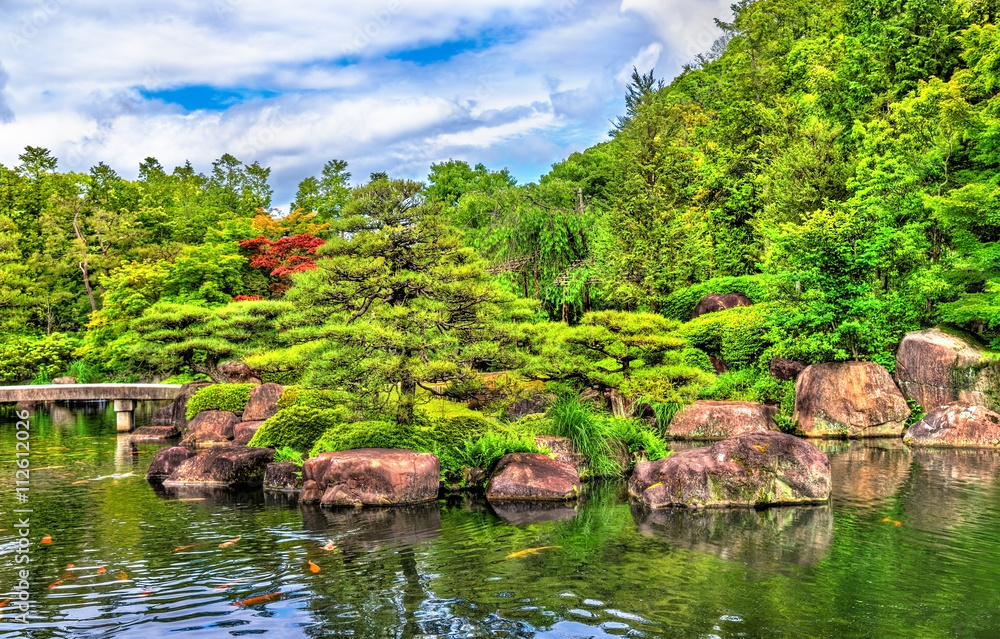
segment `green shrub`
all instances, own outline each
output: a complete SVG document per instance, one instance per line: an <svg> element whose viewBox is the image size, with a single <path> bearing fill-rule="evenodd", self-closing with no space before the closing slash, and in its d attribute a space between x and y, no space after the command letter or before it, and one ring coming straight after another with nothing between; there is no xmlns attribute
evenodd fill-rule
<svg viewBox="0 0 1000 639"><path fill-rule="evenodd" d="M84 384L99 383L102 379L99 367L83 360L75 360L68 365L66 371L66 375L75 378L77 383Z"/></svg>
<svg viewBox="0 0 1000 639"><path fill-rule="evenodd" d="M314 389L293 385L285 388L276 405L279 410L293 406L302 406L326 409L335 409L344 404L342 394L335 391Z"/></svg>
<svg viewBox="0 0 1000 639"><path fill-rule="evenodd" d="M60 333L54 333L47 336L18 335L4 336L0 342L0 384L18 384L30 380L34 383L47 383L67 367L72 359L74 350L80 345L75 337Z"/></svg>
<svg viewBox="0 0 1000 639"><path fill-rule="evenodd" d="M310 457L326 452L365 448L416 449L418 445L414 426L385 421L365 421L353 423L340 423L327 427L310 448Z"/></svg>
<svg viewBox="0 0 1000 639"><path fill-rule="evenodd" d="M275 451L274 462L291 462L301 467L304 463L301 452L290 447L286 446L282 446Z"/></svg>
<svg viewBox="0 0 1000 639"><path fill-rule="evenodd" d="M305 406L292 406L280 410L261 425L248 446L278 448L285 446L301 451L310 450L316 442L326 431L342 421L346 415L344 410L330 409L321 409Z"/></svg>
<svg viewBox="0 0 1000 639"><path fill-rule="evenodd" d="M200 412L207 410L218 410L235 412L243 410L249 400L250 392L255 384L214 384L200 389L187 401L186 418L190 420Z"/></svg>
<svg viewBox="0 0 1000 639"><path fill-rule="evenodd" d="M791 420L794 411L795 391L793 380L780 381L772 377L769 373L759 369L745 369L736 371L729 371L717 377L714 384L703 389L699 395L699 399L719 401L749 401L764 404L776 404L779 410L774 420L784 432L794 430Z"/></svg>
<svg viewBox="0 0 1000 639"><path fill-rule="evenodd" d="M768 314L771 308L766 304L736 308L705 314L685 324L677 332L687 339L691 346L721 358L731 369L739 369L757 366L763 355L770 345Z"/></svg>
<svg viewBox="0 0 1000 639"><path fill-rule="evenodd" d="M186 384L201 381L211 381L211 378L207 375L200 373L192 373L190 370L185 372L173 375L162 381L163 384Z"/></svg>
<svg viewBox="0 0 1000 639"><path fill-rule="evenodd" d="M662 313L665 317L682 321L687 321L700 300L706 295L713 294L744 293L755 304L764 301L765 297L763 276L758 275L714 278L685 288L678 289L665 298Z"/></svg>
<svg viewBox="0 0 1000 639"><path fill-rule="evenodd" d="M635 419L615 419L608 420L608 434L613 441L617 440L628 452L631 459L638 453L643 451L647 460L652 461L666 457L670 452L664 440L649 427L639 420Z"/></svg>

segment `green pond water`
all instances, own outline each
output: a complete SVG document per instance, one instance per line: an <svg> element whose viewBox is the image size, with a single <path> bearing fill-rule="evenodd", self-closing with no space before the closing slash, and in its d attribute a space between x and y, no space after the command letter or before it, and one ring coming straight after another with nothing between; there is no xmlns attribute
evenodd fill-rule
<svg viewBox="0 0 1000 639"><path fill-rule="evenodd" d="M648 512L630 505L621 482L591 486L578 507L492 509L484 500L465 496L415 508L356 510L298 506L289 496L262 492L168 491L148 485L143 475L158 446L144 444L133 450L115 431L113 412L105 404L32 410L29 502L15 501L15 422L12 406L0 411L0 593L12 593L18 579L16 509L30 507L30 609L27 626L14 621L16 598L0 608L0 636L22 637L458 637L1000 637L1000 456L991 451L909 451L896 441L820 443L833 462L834 493L830 506L707 512ZM509 558L514 552L546 546L554 547ZM148 420L148 404L138 421Z"/></svg>

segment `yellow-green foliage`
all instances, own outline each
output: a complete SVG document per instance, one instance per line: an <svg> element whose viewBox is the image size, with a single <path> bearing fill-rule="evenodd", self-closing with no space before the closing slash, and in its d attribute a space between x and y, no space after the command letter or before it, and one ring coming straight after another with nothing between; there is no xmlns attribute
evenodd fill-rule
<svg viewBox="0 0 1000 639"><path fill-rule="evenodd" d="M362 448L417 449L414 426L385 421L364 421L353 423L339 423L326 428L310 449L310 457L326 452L357 449Z"/></svg>
<svg viewBox="0 0 1000 639"><path fill-rule="evenodd" d="M342 409L327 409L295 405L280 410L261 425L248 446L277 448L287 446L299 451L310 450L315 442L326 430L343 421L347 412Z"/></svg>
<svg viewBox="0 0 1000 639"><path fill-rule="evenodd" d="M720 358L731 368L747 368L755 366L770 343L768 339L768 314L771 308L767 303L746 307L736 307L731 309L705 314L683 325L677 332L688 340L690 345Z"/></svg>
<svg viewBox="0 0 1000 639"><path fill-rule="evenodd" d="M276 405L279 410L293 406L305 406L315 408L332 409L342 406L344 398L341 393L335 391L314 389L294 385L286 386Z"/></svg>
<svg viewBox="0 0 1000 639"><path fill-rule="evenodd" d="M237 412L243 410L249 400L250 392L255 384L217 384L201 388L187 401L186 416L189 420L200 412L207 410L217 410Z"/></svg>

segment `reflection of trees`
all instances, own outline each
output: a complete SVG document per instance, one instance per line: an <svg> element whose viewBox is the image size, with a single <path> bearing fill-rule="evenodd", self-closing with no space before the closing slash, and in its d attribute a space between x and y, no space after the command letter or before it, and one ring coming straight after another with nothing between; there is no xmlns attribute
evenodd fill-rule
<svg viewBox="0 0 1000 639"><path fill-rule="evenodd" d="M833 517L829 506L784 507L759 510L744 508L696 510L686 509L665 509L651 510L639 504L631 504L631 510L640 533L662 538L675 546L740 562L760 569L780 571L782 567L790 565L811 565L823 558L833 540Z"/></svg>
<svg viewBox="0 0 1000 639"><path fill-rule="evenodd" d="M832 496L835 503L863 507L874 507L892 497L906 481L912 461L909 451L898 439L857 440L820 445L828 455L831 463Z"/></svg>

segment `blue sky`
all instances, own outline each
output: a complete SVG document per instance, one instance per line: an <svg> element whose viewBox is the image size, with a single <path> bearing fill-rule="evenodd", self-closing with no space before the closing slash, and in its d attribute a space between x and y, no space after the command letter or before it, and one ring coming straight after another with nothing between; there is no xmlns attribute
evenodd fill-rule
<svg viewBox="0 0 1000 639"><path fill-rule="evenodd" d="M318 173L327 159L342 158L359 181L373 171L423 180L431 163L454 158L510 170L522 182L537 180L556 161L606 138L611 121L623 111L625 85L633 65L669 79L697 54L707 50L718 33L711 19L730 15L726 3L713 0L481 0L469 7L435 0L377 0L369 4L304 0L285 6L259 0L161 0L155 4L108 0L5 0L0 6L0 162L11 167L26 144L52 148L63 170L85 170L103 160L125 177L134 178L140 161L151 155L170 168L187 160L204 173L223 152L271 167L276 207L287 207L299 180Z"/></svg>

